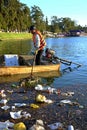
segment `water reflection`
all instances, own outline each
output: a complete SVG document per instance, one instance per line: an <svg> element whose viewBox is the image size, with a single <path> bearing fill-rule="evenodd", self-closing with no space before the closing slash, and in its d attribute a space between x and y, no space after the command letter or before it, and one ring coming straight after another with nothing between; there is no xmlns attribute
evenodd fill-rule
<svg viewBox="0 0 87 130"><path fill-rule="evenodd" d="M23 54L28 54L30 51L32 47L32 43L31 40L25 40L13 41L9 40L11 41L0 41L0 54L20 54L18 55Z"/></svg>
<svg viewBox="0 0 87 130"><path fill-rule="evenodd" d="M38 73L34 73L33 75L34 77L38 77L42 78L43 82L45 82L43 81L50 82L50 80L52 84L56 76L57 78L61 76L61 72L59 71L53 71L51 72L47 73L49 72ZM20 79L26 78L31 76L28 74L22 74L24 75L20 75L6 76L0 76L0 83L12 82L16 82L20 81ZM47 83L47 84L48 84L49 83Z"/></svg>

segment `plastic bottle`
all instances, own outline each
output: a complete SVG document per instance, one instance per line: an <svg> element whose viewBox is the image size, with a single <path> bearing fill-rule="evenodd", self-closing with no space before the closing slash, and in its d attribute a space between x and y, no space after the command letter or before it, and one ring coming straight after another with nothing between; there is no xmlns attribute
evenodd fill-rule
<svg viewBox="0 0 87 130"><path fill-rule="evenodd" d="M71 125L69 125L68 128L68 130L74 130L74 127Z"/></svg>

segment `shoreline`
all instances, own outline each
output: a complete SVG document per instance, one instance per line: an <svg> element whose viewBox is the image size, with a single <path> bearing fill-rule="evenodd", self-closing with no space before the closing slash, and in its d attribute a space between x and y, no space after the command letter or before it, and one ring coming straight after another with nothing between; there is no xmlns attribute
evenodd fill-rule
<svg viewBox="0 0 87 130"><path fill-rule="evenodd" d="M27 32L13 33L15 32L0 32L0 41L11 40L25 40L32 39L32 34L31 34ZM83 37L87 36L87 33L83 33L78 37ZM62 36L58 37L57 38L62 38L60 37ZM45 35L44 37L46 37ZM49 38L51 38L50 36ZM57 37L53 37L55 38Z"/></svg>
<svg viewBox="0 0 87 130"><path fill-rule="evenodd" d="M0 32L0 41L11 40L25 40L33 38L31 37L33 36L29 33L25 33L27 32L23 33L25 32L19 33L14 33L10 32L12 33Z"/></svg>

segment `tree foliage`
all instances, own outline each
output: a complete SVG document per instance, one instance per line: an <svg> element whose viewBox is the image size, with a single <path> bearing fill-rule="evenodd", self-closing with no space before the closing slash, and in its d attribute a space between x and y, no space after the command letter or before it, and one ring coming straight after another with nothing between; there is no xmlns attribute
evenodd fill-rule
<svg viewBox="0 0 87 130"><path fill-rule="evenodd" d="M30 10L26 5L21 3L17 0L1 0L1 4L0 7L1 11L0 14L1 14L0 16L2 17L2 21L0 21L1 26L0 27L0 28L5 30L6 31L23 31L27 30L27 29L30 25L31 23Z"/></svg>
<svg viewBox="0 0 87 130"><path fill-rule="evenodd" d="M41 30L43 29L41 28L45 28L44 14L43 13L39 7L34 5L35 6L31 7L31 14L32 24L35 24L38 29Z"/></svg>
<svg viewBox="0 0 87 130"><path fill-rule="evenodd" d="M6 31L19 32L24 31L28 31L29 26L35 24L36 27L41 31L50 31L54 33L67 32L74 29L82 29L86 31L87 33L87 27L86 25L83 29L80 25L76 25L76 22L67 17L68 18L59 18L56 16L52 16L51 19L51 23L50 25L47 16L44 20L44 15L42 11L39 7L35 5L31 7L31 9L25 4L22 3L18 0L1 0L0 3L0 30Z"/></svg>

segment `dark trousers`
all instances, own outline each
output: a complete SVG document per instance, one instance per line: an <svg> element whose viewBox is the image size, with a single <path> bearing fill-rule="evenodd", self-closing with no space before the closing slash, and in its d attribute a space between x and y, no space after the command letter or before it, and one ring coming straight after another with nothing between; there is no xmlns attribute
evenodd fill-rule
<svg viewBox="0 0 87 130"><path fill-rule="evenodd" d="M43 51L44 50L39 50L36 56L35 64L38 65L42 64L41 63L40 60L41 62L41 58Z"/></svg>

